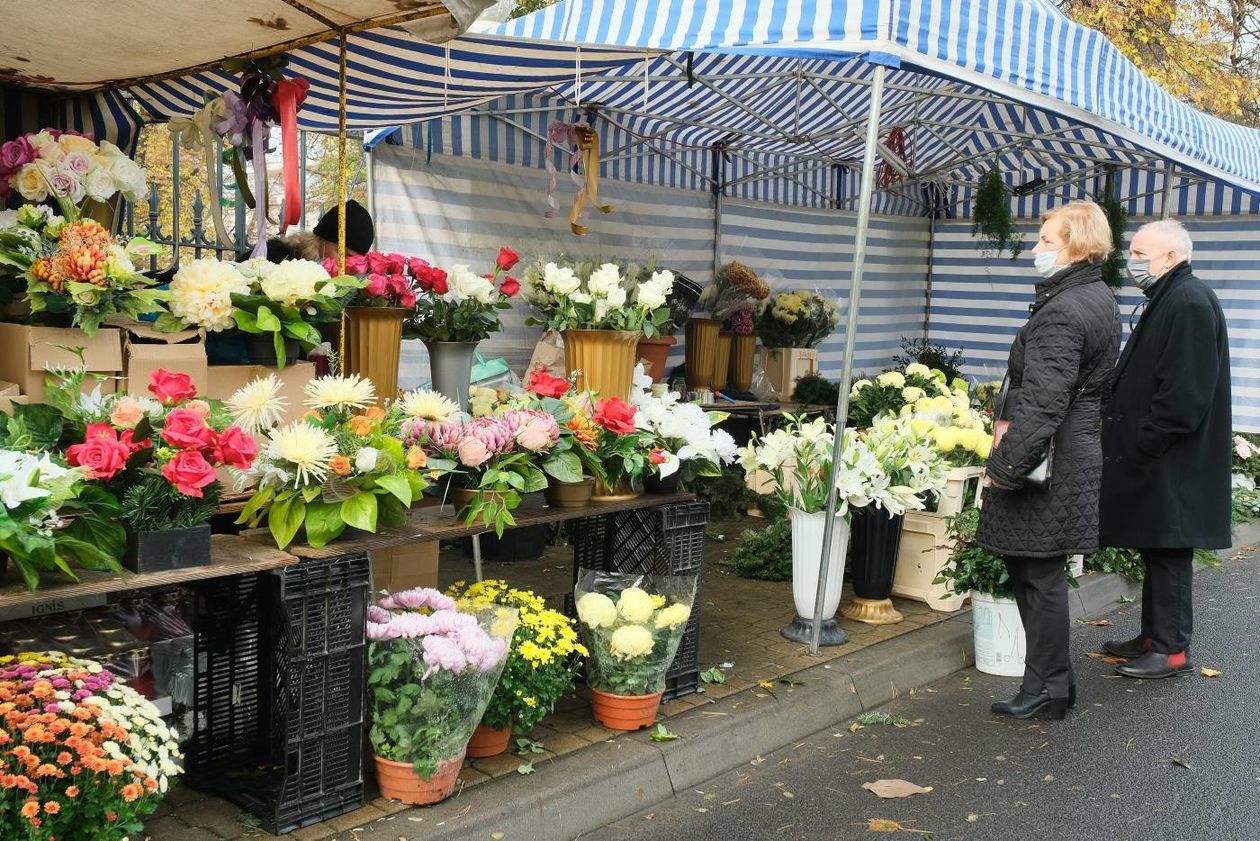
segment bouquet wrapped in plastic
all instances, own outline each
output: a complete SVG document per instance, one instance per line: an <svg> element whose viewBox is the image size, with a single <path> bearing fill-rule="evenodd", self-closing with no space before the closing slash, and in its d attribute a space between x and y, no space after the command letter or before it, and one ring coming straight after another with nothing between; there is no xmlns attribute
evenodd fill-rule
<svg viewBox="0 0 1260 841"><path fill-rule="evenodd" d="M470 613L457 610L455 601L434 589L418 588L389 595L369 606L366 631L369 642L369 688L372 704L372 722L369 734L375 753L386 760L411 763L419 777L429 780L441 763L462 759L466 745L486 709L501 674L517 624L517 609L494 605Z"/></svg>
<svg viewBox="0 0 1260 841"><path fill-rule="evenodd" d="M622 696L651 695L663 691L665 675L674 658L690 617L697 586L696 576L657 576L581 570L575 590L577 614L588 653L588 683L595 690Z"/></svg>

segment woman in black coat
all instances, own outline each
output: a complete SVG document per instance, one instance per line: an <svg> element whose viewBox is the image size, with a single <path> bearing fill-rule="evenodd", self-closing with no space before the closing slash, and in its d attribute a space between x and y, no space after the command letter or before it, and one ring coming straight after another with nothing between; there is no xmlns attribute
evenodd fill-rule
<svg viewBox="0 0 1260 841"><path fill-rule="evenodd" d="M1100 439L1100 405L1120 348L1120 321L1115 296L1101 278L1101 264L1112 249L1110 229L1103 211L1093 202L1076 202L1046 214L1034 252L1039 279L1029 318L1011 347L1007 375L1008 391L995 420L1010 422L988 458L985 494L975 541L980 547L1004 557L1027 638L1023 685L1013 700L992 705L993 713L1026 719L1041 711L1060 719L1075 702L1075 683L1069 659L1068 589L1065 566L1068 554L1093 553L1098 547L1098 515L1102 462ZM1046 484L1029 483L1029 477L1054 441L1050 479Z"/></svg>

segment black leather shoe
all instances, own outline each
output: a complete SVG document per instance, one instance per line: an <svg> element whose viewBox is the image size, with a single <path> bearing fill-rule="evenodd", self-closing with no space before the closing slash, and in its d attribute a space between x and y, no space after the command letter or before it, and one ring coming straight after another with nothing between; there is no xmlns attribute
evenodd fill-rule
<svg viewBox="0 0 1260 841"><path fill-rule="evenodd" d="M1193 668L1184 652L1171 655L1150 651L1133 661L1116 667L1116 672L1126 677L1141 679L1159 679L1173 677L1192 672Z"/></svg>
<svg viewBox="0 0 1260 841"><path fill-rule="evenodd" d="M1149 638L1140 636L1129 640L1121 641L1108 641L1103 643L1103 648L1105 652L1113 656L1134 660L1139 658L1146 654L1151 649L1151 642Z"/></svg>
<svg viewBox="0 0 1260 841"><path fill-rule="evenodd" d="M1072 698L1051 698L1046 691L1034 696L1022 691L1010 701L992 703L991 708L992 713L1019 719L1028 719L1040 713L1049 718L1063 720Z"/></svg>

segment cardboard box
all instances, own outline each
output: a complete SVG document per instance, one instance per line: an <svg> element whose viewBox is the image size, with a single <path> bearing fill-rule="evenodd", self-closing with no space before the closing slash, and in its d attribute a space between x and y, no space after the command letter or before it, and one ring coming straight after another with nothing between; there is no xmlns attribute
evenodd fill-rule
<svg viewBox="0 0 1260 841"><path fill-rule="evenodd" d="M0 381L0 412L7 414L11 414L13 404L24 404L28 402L28 399L20 394L20 387L15 383Z"/></svg>
<svg viewBox="0 0 1260 841"><path fill-rule="evenodd" d="M383 591L396 592L417 587L437 588L439 566L438 541L431 540L397 547L373 550L369 553L372 578L372 588L374 592Z"/></svg>
<svg viewBox="0 0 1260 841"><path fill-rule="evenodd" d="M140 395L146 394L151 374L158 369L186 373L191 377L200 395L205 395L209 386L208 366L204 331L199 329L182 331L175 333L162 333L140 323L128 327L124 333L124 352L126 379L122 388L129 393Z"/></svg>
<svg viewBox="0 0 1260 841"><path fill-rule="evenodd" d="M78 356L65 348L83 348L83 362L88 371L103 375L107 378L100 382L94 377L84 378L83 389L90 392L100 383L102 393L113 393L123 370L122 330L102 326L92 338L80 329L30 326L0 322L0 379L16 384L31 402L41 402L46 394L45 379L49 368L58 367L73 368L81 364Z"/></svg>

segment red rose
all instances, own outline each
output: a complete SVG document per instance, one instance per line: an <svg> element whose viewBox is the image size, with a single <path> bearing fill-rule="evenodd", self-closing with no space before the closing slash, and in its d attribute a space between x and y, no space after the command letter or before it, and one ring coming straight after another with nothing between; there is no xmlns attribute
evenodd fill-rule
<svg viewBox="0 0 1260 841"><path fill-rule="evenodd" d="M367 283L363 290L367 295L375 297L382 296L386 293L388 285L388 281L385 275L377 273L369 274Z"/></svg>
<svg viewBox="0 0 1260 841"><path fill-rule="evenodd" d="M426 270L430 268L430 264L424 259L416 257L406 259L407 268L411 275L419 280L421 276Z"/></svg>
<svg viewBox="0 0 1260 841"><path fill-rule="evenodd" d="M615 434L622 435L633 433L635 429L634 419L635 409L623 400L616 397L600 399L597 404L597 410L593 417L593 421L605 429Z"/></svg>
<svg viewBox="0 0 1260 841"><path fill-rule="evenodd" d="M361 255L347 255L345 263L345 272L349 275L361 275L367 273L367 259ZM335 275L335 271L329 273Z"/></svg>
<svg viewBox="0 0 1260 841"><path fill-rule="evenodd" d="M189 409L178 409L168 414L160 436L167 444L180 449L207 449L214 444L214 433L201 415Z"/></svg>
<svg viewBox="0 0 1260 841"><path fill-rule="evenodd" d="M257 455L256 443L252 437L236 426L230 426L215 438L213 452L213 457L216 462L241 469L248 469L253 463Z"/></svg>
<svg viewBox="0 0 1260 841"><path fill-rule="evenodd" d="M549 375L544 368L538 368L531 375L527 383L526 390L541 397L560 398L569 390L569 382L565 379Z"/></svg>
<svg viewBox="0 0 1260 841"><path fill-rule="evenodd" d="M520 283L515 278L508 276L501 285L500 290L507 297L513 297L520 291Z"/></svg>
<svg viewBox="0 0 1260 841"><path fill-rule="evenodd" d="M406 259L403 255L395 253L389 253L387 257L388 274L400 274L406 270Z"/></svg>
<svg viewBox="0 0 1260 841"><path fill-rule="evenodd" d="M431 290L438 295L445 295L448 291L447 272L437 268L433 268L431 276Z"/></svg>
<svg viewBox="0 0 1260 841"><path fill-rule="evenodd" d="M83 467L88 478L109 481L124 468L129 453L127 445L119 441L116 431L109 424L90 424L87 430L87 434L83 443L70 446L67 450L67 462L70 466Z"/></svg>
<svg viewBox="0 0 1260 841"><path fill-rule="evenodd" d="M662 448L655 448L649 455L650 463L659 465L665 463L667 460L667 456L665 452Z"/></svg>
<svg viewBox="0 0 1260 841"><path fill-rule="evenodd" d="M400 273L392 274L388 277L388 288L391 295L398 297L410 287L406 276Z"/></svg>
<svg viewBox="0 0 1260 841"><path fill-rule="evenodd" d="M411 309L415 307L417 299L417 295L414 290L408 289L401 294L399 302L401 306L407 309Z"/></svg>
<svg viewBox="0 0 1260 841"><path fill-rule="evenodd" d="M125 430L119 437L119 442L125 449L128 457L144 448L151 446L151 441L147 439L139 442L133 442L134 430Z"/></svg>
<svg viewBox="0 0 1260 841"><path fill-rule="evenodd" d="M202 489L216 480L216 472L199 451L193 450L182 450L163 466L161 471L163 476L174 485L179 492L190 497L203 498Z"/></svg>
<svg viewBox="0 0 1260 841"><path fill-rule="evenodd" d="M167 371L163 369L158 369L151 374L148 388L165 406L172 406L186 399L191 399L197 395L197 391L192 379L188 374Z"/></svg>
<svg viewBox="0 0 1260 841"><path fill-rule="evenodd" d="M389 256L379 251L368 252L366 258L367 270L373 274L389 274Z"/></svg>
<svg viewBox="0 0 1260 841"><path fill-rule="evenodd" d="M507 247L502 247L496 260L496 264L499 269L503 271L510 271L519 261L519 255L514 251Z"/></svg>

